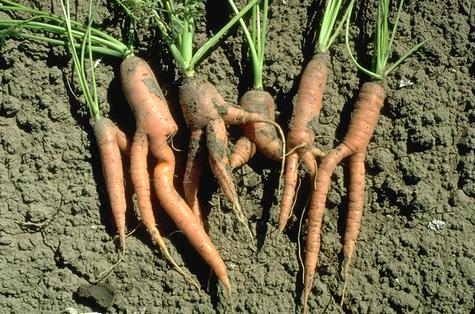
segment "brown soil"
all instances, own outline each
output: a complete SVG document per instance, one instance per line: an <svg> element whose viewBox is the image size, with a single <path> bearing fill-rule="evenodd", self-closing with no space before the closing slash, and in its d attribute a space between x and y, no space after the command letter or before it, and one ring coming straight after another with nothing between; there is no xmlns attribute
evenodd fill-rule
<svg viewBox="0 0 475 314"><path fill-rule="evenodd" d="M471 1L406 1L395 48L396 56L425 38L428 43L385 80L388 97L367 155L367 178L365 214L352 267L347 299L341 308L340 252L346 205L345 163L334 174L322 233L323 243L318 270L309 304L311 313L473 313L475 294L475 77L475 7ZM82 312L98 311L116 313L227 313L225 295L210 272L180 233L167 229L167 240L174 258L200 282L204 292L199 293L171 268L142 227L127 239L127 255L103 285L88 289L87 285L117 260L118 244L103 182L97 148L85 109L69 90L70 64L64 49L8 40L0 56L0 313L60 313L69 308ZM235 313L297 313L301 311L302 271L299 261L298 221L309 193L310 181L303 179L293 219L282 236L276 233L277 206L274 195L280 165L257 156L235 174L241 203L257 239L257 248L248 243L248 234L236 219L207 167L203 175L201 196L204 207L210 210L208 218L209 233L227 264L234 290ZM271 6L264 85L276 99L281 124L287 126L302 66L312 57L312 35L318 24L321 1L275 0ZM332 48L330 62L332 70L319 123L318 145L328 152L343 137L358 87L366 80L349 61L341 38ZM215 84L229 102L234 103L251 85L250 69L243 56L241 35L234 33L217 48L197 70ZM118 61L105 59L98 66L98 85L104 111L131 135L134 127L132 115L122 97L118 80ZM142 56L154 65L167 97L176 108L177 77L161 43L140 49ZM370 60L367 48L371 36L374 0L369 7L357 7L352 35L359 60L366 65ZM183 126L174 146L186 148L187 131L179 110L174 108L176 120ZM212 1L208 8L208 17L216 16L213 10L226 10L225 2ZM213 19L206 31L211 32L222 24ZM238 138L238 128L230 128L232 142ZM435 219L445 223L439 231L431 224ZM128 227L131 231L137 225L132 212ZM159 211L164 227L172 223ZM101 16L107 16L107 8L101 8Z"/></svg>

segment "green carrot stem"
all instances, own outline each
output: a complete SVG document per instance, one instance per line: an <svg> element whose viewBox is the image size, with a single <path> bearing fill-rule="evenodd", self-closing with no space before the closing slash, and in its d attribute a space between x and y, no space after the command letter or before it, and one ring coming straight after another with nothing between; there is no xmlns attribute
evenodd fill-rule
<svg viewBox="0 0 475 314"><path fill-rule="evenodd" d="M260 7L258 3L252 8L251 33L246 24L242 18L238 19L245 36L249 47L254 75L253 85L253 89L259 90L263 88L263 68L265 44L265 36L267 29L267 22L268 0L263 0L262 17L262 23L260 16ZM239 11L233 0L227 0L236 15Z"/></svg>
<svg viewBox="0 0 475 314"><path fill-rule="evenodd" d="M35 38L40 41L41 36L29 35L26 33L17 31L17 29L28 29L34 31L43 31L59 35L60 36L65 35L67 32L65 26L59 26L46 23L33 21L30 19L28 20L0 20L0 28L6 28L5 31L11 31L9 35L21 37L25 38L30 37L31 39ZM95 35L91 35L91 40L95 45L94 51L109 51L106 55L118 55L125 56L131 53L131 50L121 42L117 40L111 41L106 38ZM73 37L79 39L84 37L84 31L71 29L71 33ZM51 39L47 41L55 44L55 39ZM111 52L115 50L115 54Z"/></svg>
<svg viewBox="0 0 475 314"><path fill-rule="evenodd" d="M316 47L316 53L326 53L337 37L340 32L345 21L350 13L350 7L353 3L351 2L343 15L340 20L340 23L335 27L339 15L341 10L342 4L342 0L328 0L325 7Z"/></svg>
<svg viewBox="0 0 475 314"><path fill-rule="evenodd" d="M82 92L83 92L85 97L85 101L90 113L91 117L96 121L101 117L98 103L96 101L89 88L84 67L84 55L85 39L81 47L81 53L79 56L75 48L75 40L72 34L72 29L70 21L70 13L69 0L64 5L64 0L61 0L61 4L66 24L66 28L70 45L68 45L73 61L73 65L77 74ZM87 28L84 34L86 40L88 31Z"/></svg>
<svg viewBox="0 0 475 314"><path fill-rule="evenodd" d="M392 30L389 26L389 0L380 0L378 4L378 8L376 20L375 34L372 67L368 69L359 64L352 53L349 43L349 24L354 0L352 0L350 4L350 13L346 21L345 41L350 58L357 68L374 79L379 80L383 80L388 75L407 58L424 44L426 41L421 42L411 48L389 67L388 65L388 61L393 52L392 48L404 0L400 0Z"/></svg>
<svg viewBox="0 0 475 314"><path fill-rule="evenodd" d="M29 13L33 15L35 19L44 19L53 21L60 25L64 24L64 18L58 16L54 14L46 12L19 4L12 1L4 0L0 0L0 4L4 3L8 4L0 6L0 11L17 11L22 12ZM111 45L121 46L123 43L112 36L106 33L92 27L91 31L93 35L94 39L100 38ZM83 29L87 26L82 23L74 20L70 20L71 25L80 29ZM61 27L59 26L48 23L44 23L46 27ZM10 20L0 20L3 23L8 23L8 21L15 21L15 19ZM63 31L64 34L64 28Z"/></svg>

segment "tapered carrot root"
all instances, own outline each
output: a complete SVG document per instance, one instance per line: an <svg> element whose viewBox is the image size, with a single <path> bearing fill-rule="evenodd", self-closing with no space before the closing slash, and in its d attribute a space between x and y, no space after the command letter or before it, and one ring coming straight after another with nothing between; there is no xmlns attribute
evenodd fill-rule
<svg viewBox="0 0 475 314"><path fill-rule="evenodd" d="M342 294L342 303L343 303L346 287L348 282L349 268L358 236L363 213L364 201L365 175L365 168L364 163L365 157L365 153L355 153L349 157L348 164L350 174L349 191L349 198L348 207L344 237L343 253L344 261L343 259L342 275L344 286Z"/></svg>
<svg viewBox="0 0 475 314"><path fill-rule="evenodd" d="M255 144L255 148L268 158L272 160L280 160L282 157L282 143L278 136L275 128L271 124L260 122L252 123L241 125L241 129L245 137ZM262 119L273 120L275 115L275 104L273 98L268 92L259 90L252 90L245 93L240 100L240 106L248 112L260 114ZM237 146L230 157L231 161L239 160L240 164L231 162L232 169L240 166L249 160L250 156L249 151L246 146L243 147Z"/></svg>
<svg viewBox="0 0 475 314"><path fill-rule="evenodd" d="M247 229L249 230L245 221L245 216L238 201L237 194L232 178L231 169L227 155L227 143L228 139L226 129L224 123L239 125L260 122L268 123L278 128L282 137L282 130L274 121L267 119L263 119L259 113L251 113L239 108L231 106L225 102L223 98L212 84L205 80L195 77L186 77L180 87L179 94L180 103L185 120L188 126L191 130L192 134L198 130L205 130L206 134L210 165L212 170L222 189L227 199L233 204L233 208L238 218L245 224ZM193 163L193 157L189 155L187 164ZM281 154L285 151L284 147Z"/></svg>
<svg viewBox="0 0 475 314"><path fill-rule="evenodd" d="M136 132L131 150L131 174L142 219L150 234L160 247L166 257L176 269L195 285L197 285L173 260L162 239L156 225L150 198L150 181L147 166L148 152L155 158L156 164L153 171L153 183L157 197L161 205L203 258L211 267L225 287L229 298L231 294L231 288L225 265L202 226L200 222L186 203L175 190L173 184L173 175L175 168L175 161L173 153L166 141L177 131L177 126L170 113L168 106L150 67L142 59L135 57L129 57L122 62L121 68L122 84L125 95L134 113L136 120Z"/></svg>
<svg viewBox="0 0 475 314"><path fill-rule="evenodd" d="M200 150L200 141L203 133L201 129L198 129L191 132L188 154L188 157L185 172L183 178L184 197L186 202L191 208L193 212L198 219L203 226L202 212L198 198L199 181L202 171L202 160L203 155Z"/></svg>
<svg viewBox="0 0 475 314"><path fill-rule="evenodd" d="M345 241L343 248L344 258L344 270L345 282L347 279L349 263L352 256L358 234L361 220L364 201L364 159L366 150L375 128L384 100L384 88L378 83L370 82L362 85L350 122L347 133L342 142L326 156L322 159L316 179L316 189L313 191L309 207L306 247L306 252L304 264L304 290L303 301L305 309L312 286L321 243L320 234L321 225L324 213L327 194L331 183L331 177L337 165L345 158L350 156L349 163L350 179L349 192L349 209L346 232L344 237Z"/></svg>
<svg viewBox="0 0 475 314"><path fill-rule="evenodd" d="M256 144L252 142L246 137L242 137L235 143L234 148L229 160L230 165L233 170L245 164L255 155L256 151Z"/></svg>
<svg viewBox="0 0 475 314"><path fill-rule="evenodd" d="M223 120L217 119L209 122L206 126L207 140L207 144L209 156L209 161L211 169L223 190L223 192L226 197L233 205L233 207L239 220L245 224L245 216L240 206L236 190L231 176L230 175L230 167L226 151L227 145L227 139L226 128Z"/></svg>
<svg viewBox="0 0 475 314"><path fill-rule="evenodd" d="M130 144L125 134L108 118L100 118L94 125L94 131L101 158L103 173L112 212L118 233L121 247L123 254L125 251L126 225L125 216L126 218L126 203L123 171L121 153L129 154Z"/></svg>
<svg viewBox="0 0 475 314"><path fill-rule="evenodd" d="M281 203L281 208L279 219L278 229L282 232L285 227L293 206L295 195L295 189L297 185L299 160L307 160L304 164L308 167L312 163L316 173L316 161L310 162L309 160L313 158L314 160L319 151L314 145L314 141L318 119L322 106L322 102L328 74L327 56L322 54L317 54L306 66L300 80L296 100L294 105L293 112L289 127L290 129L287 138L287 146L289 153L287 156L287 165L284 176L284 185Z"/></svg>
<svg viewBox="0 0 475 314"><path fill-rule="evenodd" d="M167 146L161 146L154 149L153 154L157 159L158 162L154 170L154 184L157 197L161 205L169 215L178 227L185 235L193 246L213 270L219 280L223 283L229 300L232 301L231 290L231 285L229 280L224 262L209 238L206 232L186 203L178 194L173 186L173 177L175 165L175 159L172 150Z"/></svg>

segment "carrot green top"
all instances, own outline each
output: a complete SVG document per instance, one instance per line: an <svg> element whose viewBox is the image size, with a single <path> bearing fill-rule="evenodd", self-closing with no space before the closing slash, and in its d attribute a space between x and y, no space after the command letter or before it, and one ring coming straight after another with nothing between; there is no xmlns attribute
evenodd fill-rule
<svg viewBox="0 0 475 314"><path fill-rule="evenodd" d="M327 0L326 3L324 13L321 24L318 39L316 46L316 53L326 53L331 45L335 40L339 33L343 25L343 23L349 14L351 10L351 2L350 4L340 20L340 23L335 27L339 15L341 15L342 0Z"/></svg>
<svg viewBox="0 0 475 314"><path fill-rule="evenodd" d="M177 64L185 76L193 76L195 67L203 58L222 38L232 26L260 0L252 0L222 28L204 44L198 50L194 51L193 46L193 38L195 31L195 18L203 13L204 9L204 5L203 0L184 0L177 4L172 0L157 1L157 7L152 7L150 11L152 15L152 23L157 26L169 49ZM126 7L125 3L121 4Z"/></svg>
<svg viewBox="0 0 475 314"><path fill-rule="evenodd" d="M359 64L353 55L349 46L349 22L351 14L347 17L346 24L345 41L351 59L358 69L377 80L382 80L407 58L425 43L424 41L414 46L395 62L388 67L388 60L392 53L392 48L404 0L401 0L399 4L398 9L392 29L389 26L389 10L390 0L379 0L377 14L374 40L373 59L371 69L367 69ZM350 12L352 9L354 0L352 0L350 4Z"/></svg>
<svg viewBox="0 0 475 314"><path fill-rule="evenodd" d="M57 45L67 45L67 31L65 27L65 18L54 14L29 7L9 0L0 0L0 11L9 12L21 12L31 14L32 17L28 19L0 19L0 40L9 37L14 37L45 42ZM100 54L122 58L132 53L130 48L119 40L91 26L91 47L93 51ZM87 26L83 23L70 19L71 29L72 36L77 39L84 37ZM43 33L48 33L47 37ZM79 48L78 44L75 48Z"/></svg>
<svg viewBox="0 0 475 314"><path fill-rule="evenodd" d="M267 28L268 4L268 0L263 0L262 7L258 1L251 9L252 14L250 22L251 28L251 32L242 18L239 19L240 25L245 35L248 44L252 62L254 78L253 89L259 90L263 88L262 78L265 46L265 39ZM236 15L240 13L233 0L228 0L229 3Z"/></svg>
<svg viewBox="0 0 475 314"><path fill-rule="evenodd" d="M81 90L84 94L87 107L91 117L95 120L101 118L97 94L93 60L93 53L122 58L132 55L132 49L119 40L97 29L92 27L93 15L93 1L88 1L88 9L87 24L76 21L71 18L69 1L60 0L63 16L57 15L36 9L7 0L0 0L0 10L11 13L20 12L29 14L33 17L26 19L0 19L0 39L3 40L7 37L14 37L43 42L55 45L62 45L68 47L72 59L75 72L78 77ZM90 59L89 66L86 66L85 58Z"/></svg>

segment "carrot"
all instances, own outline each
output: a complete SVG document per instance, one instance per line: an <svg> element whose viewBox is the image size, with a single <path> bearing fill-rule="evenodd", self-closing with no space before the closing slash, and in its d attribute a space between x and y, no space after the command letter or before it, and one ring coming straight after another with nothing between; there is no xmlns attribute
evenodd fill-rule
<svg viewBox="0 0 475 314"><path fill-rule="evenodd" d="M349 44L349 16L346 20L345 42L351 59L358 68L376 80L372 82L366 82L361 86L345 137L340 144L322 159L315 183L315 189L312 193L309 208L306 247L306 253L304 263L304 293L303 297L304 311L306 311L308 298L312 287L321 242L320 231L325 208L326 197L331 183L331 177L337 165L345 158L349 157L348 164L350 181L348 191L349 197L347 221L344 236L342 273L344 281L341 303L343 304L345 291L348 283L349 268L359 232L364 204L364 194L365 172L364 161L368 145L373 133L385 99L385 92L381 81L407 57L425 42L420 43L412 48L390 67L386 68L388 60L392 51L392 45L402 7L403 0L401 0L396 18L391 31L388 26L389 10L389 0L380 0L376 22L374 49L375 55L373 59L372 70L368 70L360 65L353 56ZM346 14L351 14L354 2L351 0Z"/></svg>
<svg viewBox="0 0 475 314"><path fill-rule="evenodd" d="M118 231L121 248L123 253L125 252L126 223L125 219L126 211L126 205L124 181L124 177L122 164L121 153L129 154L130 144L126 136L110 119L102 117L94 123L94 131L101 159L103 173L111 208L113 217Z"/></svg>
<svg viewBox="0 0 475 314"><path fill-rule="evenodd" d="M203 258L211 267L225 287L229 297L231 289L225 265L199 221L188 206L175 190L173 183L173 175L175 167L175 161L173 153L167 143L168 139L174 135L177 130L177 126L172 117L162 92L150 67L141 58L130 56L121 63L121 79L124 93L134 113L136 120L136 131L130 152L131 166L131 176L137 198L138 205L143 222L152 237L160 247L167 258L177 270L196 285L179 267L173 260L166 247L156 225L150 198L150 181L147 169L147 158L149 150L156 163L154 169L154 184L155 192L161 205Z"/></svg>
<svg viewBox="0 0 475 314"><path fill-rule="evenodd" d="M253 69L253 82L252 89L244 94L240 100L239 105L246 111L259 114L264 119L273 121L275 118L275 104L273 98L268 92L263 90L263 69L266 33L267 29L268 0L265 0L260 3L256 3L252 8L252 14L249 22L251 26L250 30L242 18L238 21L246 37ZM272 160L283 160L284 156L282 147L283 145L278 135L274 126L268 123L258 122L254 122L241 125L241 130L244 136L243 139L238 140L239 144L235 146L230 158L230 164L233 169L242 165L248 161L254 154L256 150L261 152L264 156ZM233 0L228 0L228 2L236 14L240 13Z"/></svg>
<svg viewBox="0 0 475 314"><path fill-rule="evenodd" d="M88 23L84 29L76 29L73 33L73 25L76 27L81 24L71 19L69 2L60 1L64 17L64 21L57 16L16 4L13 8L26 11L38 16L47 16L52 21L60 21L61 27L56 27L52 24L46 23L40 24L48 31L54 31L67 36L67 40L64 42L72 56L74 71L78 78L80 87L85 99L85 103L89 111L98 147L102 165L103 174L113 216L118 233L122 253L118 263L125 254L126 224L126 206L123 167L121 153L129 155L130 147L130 141L122 131L109 119L102 116L100 112L94 68L91 62L87 67L85 61L86 54L93 61L93 51L100 51L105 54L116 55L126 54L129 50L125 45L102 32L94 29L96 35L92 35L93 5L89 1L88 10ZM108 47L99 47L94 44L105 38L109 38ZM46 37L38 37L47 42L52 42ZM82 39L82 44L76 43L76 39Z"/></svg>
<svg viewBox="0 0 475 314"><path fill-rule="evenodd" d="M281 208L278 225L278 230L283 231L285 227L294 203L295 191L297 185L298 169L299 160L301 159L312 177L316 174L316 162L315 158L323 154L314 145L316 126L322 105L322 101L328 75L327 56L323 54L317 54L306 66L301 78L298 89L296 102L293 108L293 114L289 126L290 130L287 136L287 144L289 153L287 157L284 179L284 185L281 202Z"/></svg>
<svg viewBox="0 0 475 314"><path fill-rule="evenodd" d="M317 158L324 156L323 152L315 146L314 141L324 93L329 72L328 62L328 50L338 35L344 21L349 13L349 9L340 17L338 26L336 23L340 14L342 2L337 0L328 0L326 4L315 49L315 54L305 67L300 80L292 116L289 126L289 131L287 139L289 153L287 157L284 179L284 186L281 201L281 208L278 225L278 230L283 231L286 225L294 203L298 177L299 164L303 163L313 182L317 171Z"/></svg>
<svg viewBox="0 0 475 314"><path fill-rule="evenodd" d="M271 124L275 126L277 124L271 120L263 119L259 113L248 112L240 108L231 106L227 103L212 84L205 80L194 76L190 76L185 78L179 90L179 100L185 120L192 133L192 140L190 143L190 153L188 156L187 169L196 168L195 162L200 158L196 156L197 152L195 147L204 130L209 156L209 161L211 169L223 190L226 197L233 205L233 209L238 219L247 227L244 214L239 203L237 194L231 174L231 170L227 154L228 138L225 123L236 125L242 125L257 122L263 122ZM190 192L190 190L196 191L198 182L188 176L193 172L185 172L184 182L196 182L192 185L187 183L184 187L186 194L192 194L196 195L196 192Z"/></svg>
<svg viewBox="0 0 475 314"><path fill-rule="evenodd" d="M200 153L200 144L203 132L200 128L196 130L192 131L190 139L187 162L183 179L184 197L187 203L191 208L192 211L198 219L202 225L204 225L203 220L202 213L200 205L198 198L199 180L202 173L203 154Z"/></svg>
<svg viewBox="0 0 475 314"><path fill-rule="evenodd" d="M244 124L255 121L264 121L259 114L246 112L242 109L228 105L212 84L205 80L193 76L185 78L179 90L179 101L187 124L191 131L194 135L190 144L190 151L192 153L188 155L187 168L196 168L195 163L198 158L193 147L202 135L202 129L206 135L206 139L209 156L209 161L211 169L223 190L226 197L233 205L233 209L241 222L245 224L245 216L241 209L233 180L231 175L227 152L228 140L225 122L231 124ZM198 182L193 185L185 185L185 194L192 194L188 191L192 186L196 191ZM184 182L193 182L188 173L185 173Z"/></svg>
<svg viewBox="0 0 475 314"><path fill-rule="evenodd" d="M358 235L364 200L364 158L368 143L371 138L379 116L380 110L384 103L384 88L378 83L371 82L363 84L361 88L347 132L342 142L338 146L322 159L316 179L316 188L312 193L309 209L304 267L305 272L304 279L304 304L306 305L313 283L313 279L317 263L321 240L320 235L321 224L325 208L326 198L331 181L331 177L336 167L344 158L349 157L349 171L350 175L348 216L345 233L344 252L345 265L349 265L355 242Z"/></svg>

